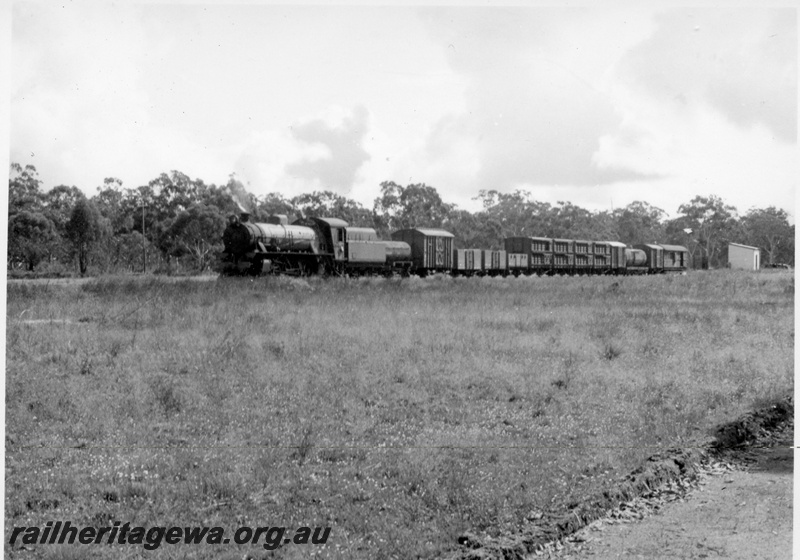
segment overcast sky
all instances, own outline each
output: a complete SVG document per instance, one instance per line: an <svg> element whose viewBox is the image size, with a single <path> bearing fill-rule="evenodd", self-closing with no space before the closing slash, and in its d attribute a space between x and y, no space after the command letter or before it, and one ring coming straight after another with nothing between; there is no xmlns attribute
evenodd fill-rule
<svg viewBox="0 0 800 560"><path fill-rule="evenodd" d="M46 188L60 184L75 185L91 195L106 177L117 177L133 188L173 169L210 183L224 184L233 172L257 195L275 191L290 195L327 188L371 207L383 180L404 184L423 182L436 188L445 200L474 211L477 191L526 189L545 202L568 201L592 210L610 209L643 199L675 216L678 206L696 195L717 194L744 214L751 207L779 206L793 214L798 172L797 133L797 14L795 8L642 8L490 7L317 6L152 4L15 2L12 8L10 161L35 165Z"/></svg>

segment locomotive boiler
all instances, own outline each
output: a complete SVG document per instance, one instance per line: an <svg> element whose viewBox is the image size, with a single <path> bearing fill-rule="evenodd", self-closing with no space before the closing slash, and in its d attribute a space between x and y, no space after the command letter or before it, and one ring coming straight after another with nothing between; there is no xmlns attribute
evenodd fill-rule
<svg viewBox="0 0 800 560"><path fill-rule="evenodd" d="M270 268L284 266L286 272L315 263L320 252L317 233L310 227L294 225L289 225L285 216L271 216L266 223L251 222L249 214L243 213L239 216L231 216L223 235L223 260L226 264L224 272L231 274L260 274L266 265Z"/></svg>

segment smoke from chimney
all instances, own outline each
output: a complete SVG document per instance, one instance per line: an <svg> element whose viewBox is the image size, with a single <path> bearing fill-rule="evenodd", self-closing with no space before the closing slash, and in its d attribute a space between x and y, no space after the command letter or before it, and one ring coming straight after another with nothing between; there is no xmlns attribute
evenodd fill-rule
<svg viewBox="0 0 800 560"><path fill-rule="evenodd" d="M241 213L253 213L253 198L240 180L236 179L235 174L231 174L228 183L226 185L234 201L238 206Z"/></svg>

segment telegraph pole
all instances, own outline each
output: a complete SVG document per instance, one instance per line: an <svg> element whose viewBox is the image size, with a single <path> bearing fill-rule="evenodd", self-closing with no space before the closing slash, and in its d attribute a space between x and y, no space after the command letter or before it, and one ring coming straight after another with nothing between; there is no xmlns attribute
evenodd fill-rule
<svg viewBox="0 0 800 560"><path fill-rule="evenodd" d="M142 244L143 254L143 274L147 273L146 272L146 248L145 225L145 209L146 207L143 199L142 208L142 234L143 240Z"/></svg>

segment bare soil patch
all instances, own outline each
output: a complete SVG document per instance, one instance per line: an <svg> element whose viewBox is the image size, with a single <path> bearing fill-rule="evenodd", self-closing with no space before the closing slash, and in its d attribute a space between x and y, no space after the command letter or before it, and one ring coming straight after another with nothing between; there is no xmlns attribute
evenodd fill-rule
<svg viewBox="0 0 800 560"><path fill-rule="evenodd" d="M792 558L792 516L793 428L789 425L778 434L773 446L752 448L734 455L732 463L721 464L711 472L702 474L687 495L643 513L644 520L634 523L620 523L611 518L597 521L574 535L560 553L552 557L575 559L593 558L602 560L616 558L659 559L673 558L782 559Z"/></svg>
<svg viewBox="0 0 800 560"><path fill-rule="evenodd" d="M698 447L676 450L653 456L612 489L597 494L578 504L538 514L524 533L493 538L466 533L458 541L464 548L452 557L461 560L549 557L568 558L792 558L793 401L791 396L718 428L714 440Z"/></svg>

